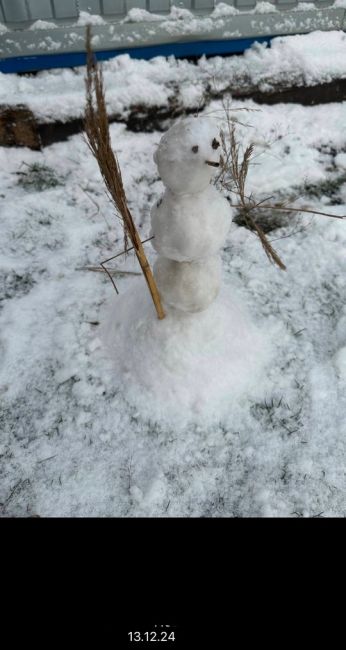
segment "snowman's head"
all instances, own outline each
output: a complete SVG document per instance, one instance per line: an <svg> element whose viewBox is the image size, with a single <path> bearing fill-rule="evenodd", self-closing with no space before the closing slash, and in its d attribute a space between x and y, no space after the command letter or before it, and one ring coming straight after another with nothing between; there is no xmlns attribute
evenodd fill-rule
<svg viewBox="0 0 346 650"><path fill-rule="evenodd" d="M154 159L163 182L172 192L180 194L199 192L207 188L220 163L220 147L219 130L214 120L206 117L190 117L177 122L164 134L154 155Z"/></svg>

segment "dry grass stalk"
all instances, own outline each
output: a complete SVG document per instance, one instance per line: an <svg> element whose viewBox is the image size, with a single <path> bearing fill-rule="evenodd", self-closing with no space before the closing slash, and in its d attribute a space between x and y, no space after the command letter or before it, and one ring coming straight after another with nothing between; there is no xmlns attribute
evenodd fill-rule
<svg viewBox="0 0 346 650"><path fill-rule="evenodd" d="M142 245L140 237L127 204L120 167L116 156L112 149L109 128L104 92L102 72L98 65L91 46L91 28L87 25L86 36L87 63L86 90L85 130L88 146L96 159L109 196L123 225L124 233L124 247L127 252L129 248L128 244L130 239L152 297L159 319L163 319L165 315L156 283ZM107 260L100 265L109 276L116 290L112 277L104 265Z"/></svg>
<svg viewBox="0 0 346 650"><path fill-rule="evenodd" d="M248 226L257 234L266 253L270 261L274 263L282 269L287 270L279 256L272 246L263 230L256 221L251 212L256 209L263 209L282 212L299 212L324 216L337 219L345 219L346 217L329 213L303 208L296 208L284 203L274 204L269 204L265 202L272 197L268 197L261 201L256 202L252 196L248 196L245 192L245 186L249 165L251 161L254 147L251 145L246 148L241 161L240 145L236 141L234 120L230 117L230 110L224 104L223 109L226 116L229 144L226 140L225 134L221 131L222 154L221 159L220 172L215 182L220 184L227 190L236 194L240 200L240 204L234 206L240 209Z"/></svg>
<svg viewBox="0 0 346 650"><path fill-rule="evenodd" d="M118 269L111 268L107 268L106 272L112 276L113 275L123 276L132 275L141 275L141 273L140 272L130 271L122 271ZM86 271L84 270L95 272L100 272L104 273L105 269L101 267L89 266L85 266L87 267L79 267L75 270Z"/></svg>
<svg viewBox="0 0 346 650"><path fill-rule="evenodd" d="M240 206L246 222L256 233L260 240L264 250L269 260L274 263L282 270L286 270L286 267L269 241L261 227L257 224L251 213L256 205L251 197L246 197L245 190L246 179L250 162L254 148L252 144L247 147L241 161L240 158L240 145L237 143L235 135L235 126L228 117L227 123L230 146L227 147L226 139L224 133L221 133L221 137L222 147L225 158L221 158L221 182L225 185L225 178L229 169L234 185L233 191L237 192L240 202Z"/></svg>
<svg viewBox="0 0 346 650"><path fill-rule="evenodd" d="M314 214L342 220L345 220L346 217L342 215L337 215L329 213L322 212L305 208L295 208L291 206L286 207L280 204L276 205L269 204L267 205L265 204L263 205L259 203L253 206L254 207L262 209L267 209L280 211L295 212L302 212L310 214Z"/></svg>

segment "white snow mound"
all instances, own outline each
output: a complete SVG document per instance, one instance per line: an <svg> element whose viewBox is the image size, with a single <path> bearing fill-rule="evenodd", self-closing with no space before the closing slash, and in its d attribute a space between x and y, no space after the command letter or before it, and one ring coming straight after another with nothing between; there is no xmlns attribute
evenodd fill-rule
<svg viewBox="0 0 346 650"><path fill-rule="evenodd" d="M142 278L132 289L117 299L107 315L101 335L110 360L114 366L114 382L129 402L144 418L176 426L185 426L190 422L203 424L222 421L229 412L231 403L258 393L259 388L265 390L264 369L271 355L268 337L252 325L245 310L232 296L230 287L224 287L215 302L206 311L196 314L179 312L173 309L168 311L165 319L158 321L149 293L144 290Z"/></svg>

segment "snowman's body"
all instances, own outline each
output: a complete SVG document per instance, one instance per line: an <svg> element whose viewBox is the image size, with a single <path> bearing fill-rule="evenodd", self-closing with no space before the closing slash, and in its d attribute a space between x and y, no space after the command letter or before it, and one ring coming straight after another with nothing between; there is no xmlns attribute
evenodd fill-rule
<svg viewBox="0 0 346 650"><path fill-rule="evenodd" d="M155 236L151 244L159 255L180 262L190 262L217 254L224 243L230 227L231 216L229 203L216 189L213 185L209 184L203 191L193 194L175 194L167 189L160 200L153 207L151 212L152 232Z"/></svg>
<svg viewBox="0 0 346 650"><path fill-rule="evenodd" d="M154 268L154 274L163 302L167 305L183 311L193 312L205 310L218 294L221 283L221 268L219 252L226 240L232 218L232 210L226 199L210 183L220 161L218 130L213 121L207 118L188 118L175 124L162 138L154 157L166 189L160 200L153 206L151 214L153 245L159 256Z"/></svg>
<svg viewBox="0 0 346 650"><path fill-rule="evenodd" d="M163 257L159 257L154 266L154 274L157 280L159 290L165 303L177 309L189 312L197 312L206 309L209 305L216 297L219 291L221 283L221 262L219 254L211 257L206 258L193 262L178 262L174 260Z"/></svg>

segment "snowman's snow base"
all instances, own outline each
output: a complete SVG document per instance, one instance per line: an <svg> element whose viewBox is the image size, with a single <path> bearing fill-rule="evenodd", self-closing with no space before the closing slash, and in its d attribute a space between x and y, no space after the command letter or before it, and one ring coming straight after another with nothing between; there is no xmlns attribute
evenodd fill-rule
<svg viewBox="0 0 346 650"><path fill-rule="evenodd" d="M235 401L257 394L259 385L263 377L263 370L270 357L270 345L264 334L252 325L244 309L230 295L231 287L224 287L215 302L202 313L186 313L170 308L165 319L158 321L149 293L139 279L136 285L115 301L107 316L103 329L102 336L107 355L114 367L114 380L128 401L144 419L168 423L172 426L191 422L207 424L221 421L228 416Z"/></svg>

